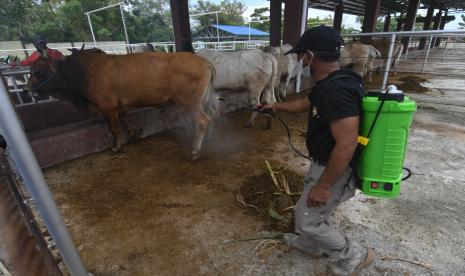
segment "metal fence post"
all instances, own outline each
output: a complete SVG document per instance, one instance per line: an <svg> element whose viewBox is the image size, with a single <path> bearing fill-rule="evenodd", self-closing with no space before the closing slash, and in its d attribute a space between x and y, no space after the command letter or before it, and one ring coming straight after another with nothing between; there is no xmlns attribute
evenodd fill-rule
<svg viewBox="0 0 465 276"><path fill-rule="evenodd" d="M446 54L448 43L449 37L447 37L446 40L444 48L443 55L441 59L441 61L443 61Z"/></svg>
<svg viewBox="0 0 465 276"><path fill-rule="evenodd" d="M430 40L429 41L427 50L425 58L423 63L422 68L420 73L423 74L425 66L426 65L430 50L431 45L433 41L433 36L430 36Z"/></svg>
<svg viewBox="0 0 465 276"><path fill-rule="evenodd" d="M303 6L302 11L303 11L301 20L301 24L300 29L301 27L300 34L301 35L305 32L306 28L308 13L308 1L306 0L304 0L302 4L303 4ZM296 93L298 93L301 91L302 81L302 72L304 68L302 67L299 71L296 77L296 86L295 84L296 89Z"/></svg>
<svg viewBox="0 0 465 276"><path fill-rule="evenodd" d="M125 36L126 40L126 44L130 45L127 31L126 22L124 17L123 6L122 8L122 3L119 4L121 15L122 20ZM128 47L126 48L128 53L131 52L132 52L132 48L130 47Z"/></svg>
<svg viewBox="0 0 465 276"><path fill-rule="evenodd" d="M93 40L94 46L95 48L96 46L96 42L95 35L93 29L92 22L91 24L90 14L88 13L86 13L87 17L91 32Z"/></svg>
<svg viewBox="0 0 465 276"><path fill-rule="evenodd" d="M381 91L384 91L388 80L389 72L392 60L392 56L396 38L396 34L392 34L391 37L389 49L384 71L383 82L382 81Z"/></svg>
<svg viewBox="0 0 465 276"><path fill-rule="evenodd" d="M219 44L220 40L219 29L219 25L218 12L216 12L216 16L217 32L217 41Z"/></svg>
<svg viewBox="0 0 465 276"><path fill-rule="evenodd" d="M7 88L0 79L0 131L7 141L10 152L18 171L22 178L28 190L34 199L38 210L59 250L70 273L74 276L87 276L87 273L71 238L66 228L65 224L46 182L29 143L9 97Z"/></svg>

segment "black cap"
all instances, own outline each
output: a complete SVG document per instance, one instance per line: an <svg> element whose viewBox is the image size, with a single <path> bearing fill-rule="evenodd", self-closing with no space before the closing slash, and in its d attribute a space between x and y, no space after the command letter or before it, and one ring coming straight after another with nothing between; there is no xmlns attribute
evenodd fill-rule
<svg viewBox="0 0 465 276"><path fill-rule="evenodd" d="M317 52L338 53L343 43L343 39L337 31L331 27L322 25L320 26L314 27L307 30L299 39L295 47L289 51L284 54L300 53L309 50L313 52Z"/></svg>
<svg viewBox="0 0 465 276"><path fill-rule="evenodd" d="M46 38L42 36L39 36L35 38L35 43L40 44L45 44L47 43L47 39Z"/></svg>

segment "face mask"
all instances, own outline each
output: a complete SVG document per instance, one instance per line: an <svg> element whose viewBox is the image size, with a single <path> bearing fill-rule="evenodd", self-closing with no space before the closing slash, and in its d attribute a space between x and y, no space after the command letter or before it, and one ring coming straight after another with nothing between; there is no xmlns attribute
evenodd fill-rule
<svg viewBox="0 0 465 276"><path fill-rule="evenodd" d="M309 65L311 65L311 60L310 63L306 66L304 68L304 60L308 53L307 51L302 59L300 59L294 68L293 71L295 74L301 73L303 77L311 77L311 69Z"/></svg>

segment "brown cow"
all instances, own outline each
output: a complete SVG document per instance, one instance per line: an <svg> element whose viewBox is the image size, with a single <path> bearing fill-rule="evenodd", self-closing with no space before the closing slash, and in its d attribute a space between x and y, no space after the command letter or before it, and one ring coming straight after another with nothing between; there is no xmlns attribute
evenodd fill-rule
<svg viewBox="0 0 465 276"><path fill-rule="evenodd" d="M375 59L380 57L380 54L378 50L372 46L359 43L352 43L348 44L345 44L341 51L341 56L339 62L342 68L350 69L357 73L362 77L368 77L368 82L372 82L372 76L373 66Z"/></svg>
<svg viewBox="0 0 465 276"><path fill-rule="evenodd" d="M157 106L172 101L189 113L196 126L196 131L192 154L193 161L198 158L204 136L215 111L215 101L213 93L213 84L215 73L213 65L204 58L188 53L169 54L165 53L142 53L123 55L107 55L88 50L74 51L72 55L54 62L44 53L36 64L31 67L31 76L24 90L47 94L56 98L71 101L79 107L89 108L96 107L106 119L114 138L113 150L118 152L124 140L121 125L133 136L137 135L134 131L130 131L121 116L131 107L138 107Z"/></svg>
<svg viewBox="0 0 465 276"><path fill-rule="evenodd" d="M364 44L371 45L377 49L380 52L381 56L380 58L385 61L382 63L386 64L389 52L390 43L390 39L371 39L373 40L362 41ZM399 41L395 41L392 55L391 64L391 70L393 70L395 75L397 70L397 69L402 53L404 49L404 45Z"/></svg>

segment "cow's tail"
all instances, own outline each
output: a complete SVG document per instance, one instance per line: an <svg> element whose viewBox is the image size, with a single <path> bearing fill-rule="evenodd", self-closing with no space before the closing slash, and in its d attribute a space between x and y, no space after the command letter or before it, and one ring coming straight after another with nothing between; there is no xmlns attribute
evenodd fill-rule
<svg viewBox="0 0 465 276"><path fill-rule="evenodd" d="M211 74L210 81L209 81L206 93L204 97L204 108L206 112L211 118L215 118L218 117L219 113L218 107L219 101L218 97L214 91L214 82L216 78L216 72L215 68L213 64L209 63L208 69L209 67Z"/></svg>

